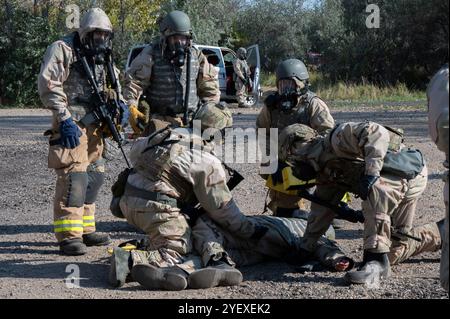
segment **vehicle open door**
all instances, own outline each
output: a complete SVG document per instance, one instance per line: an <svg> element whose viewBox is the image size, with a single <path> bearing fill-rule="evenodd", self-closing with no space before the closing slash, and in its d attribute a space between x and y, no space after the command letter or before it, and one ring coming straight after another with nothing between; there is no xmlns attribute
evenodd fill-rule
<svg viewBox="0 0 450 319"><path fill-rule="evenodd" d="M260 85L260 70L261 72L260 62L259 45L253 45L247 48L247 62L249 66L251 71L251 75L253 83L252 92L252 97L255 101L249 101L249 104L256 105L259 99L262 95L262 91Z"/></svg>
<svg viewBox="0 0 450 319"><path fill-rule="evenodd" d="M125 69L125 71L128 71L132 62L143 50L146 46L147 45L139 45L132 47L129 52Z"/></svg>

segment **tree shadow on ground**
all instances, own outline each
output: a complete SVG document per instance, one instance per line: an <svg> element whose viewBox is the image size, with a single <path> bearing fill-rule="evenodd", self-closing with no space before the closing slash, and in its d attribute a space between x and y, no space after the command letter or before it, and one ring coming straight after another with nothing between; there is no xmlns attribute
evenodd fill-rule
<svg viewBox="0 0 450 319"><path fill-rule="evenodd" d="M53 233L53 226L49 224L50 225L44 225L22 224L20 225L0 225L0 235L12 235L28 233ZM97 231L102 232L134 232L141 233L138 229L129 224L125 221L108 221L106 222L100 221L96 223Z"/></svg>

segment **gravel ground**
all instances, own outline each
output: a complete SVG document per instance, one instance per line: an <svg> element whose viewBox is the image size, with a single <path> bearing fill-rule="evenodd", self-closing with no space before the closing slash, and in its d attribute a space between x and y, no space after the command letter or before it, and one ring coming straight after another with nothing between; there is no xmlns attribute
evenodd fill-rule
<svg viewBox="0 0 450 319"><path fill-rule="evenodd" d="M292 266L278 262L268 262L260 265L242 268L244 282L238 287L214 288L206 290L186 290L181 292L145 291L136 283L127 284L122 289L112 289L107 284L108 254L105 247L90 248L87 255L79 257L59 256L52 231L52 200L55 189L55 173L47 168L47 140L42 134L50 125L50 112L43 110L3 109L0 113L0 152L2 160L0 166L0 298L159 298L168 299L175 298L188 299L211 298L318 298L346 299L361 298L430 298L437 299L448 298L448 294L439 285L439 252L424 254L392 268L392 278L376 289L368 289L362 286L347 286L343 283L342 274L323 272L298 274ZM420 148L427 158L429 170L429 184L417 207L415 225L440 220L444 213L440 175L443 171L441 163L443 158L427 135L426 112L418 106L398 105L389 104L384 106L332 108L333 114L338 122L371 120L404 128L407 134L406 145ZM99 195L97 221L97 230L110 233L114 244L143 235L126 223L113 217L108 210L110 197L109 190L116 176L125 165L120 158L108 163L105 183ZM246 179L233 191L237 202L246 214L262 214L266 192L263 182L257 174L257 164L233 164ZM337 241L349 255L359 260L362 254L362 226L346 223L345 228L337 231ZM253 127L258 109L233 109L235 124L241 127ZM80 268L80 287L71 289L66 286L66 279L73 264ZM358 208L360 204L356 199L351 205Z"/></svg>

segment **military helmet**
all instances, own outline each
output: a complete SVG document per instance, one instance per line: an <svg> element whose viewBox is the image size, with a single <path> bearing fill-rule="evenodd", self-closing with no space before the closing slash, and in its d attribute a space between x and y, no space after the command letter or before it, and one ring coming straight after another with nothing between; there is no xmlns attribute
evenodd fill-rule
<svg viewBox="0 0 450 319"><path fill-rule="evenodd" d="M172 11L165 16L160 23L160 30L161 34L165 37L178 34L181 35L185 35L192 38L192 29L190 19L184 12L180 11Z"/></svg>
<svg viewBox="0 0 450 319"><path fill-rule="evenodd" d="M205 130L209 128L214 128L220 130L225 129L223 128L231 127L233 122L232 117L231 111L227 106L225 102L216 103L214 102L207 102L199 107L193 119L194 120L201 120L201 129Z"/></svg>
<svg viewBox="0 0 450 319"><path fill-rule="evenodd" d="M304 81L309 79L309 75L306 67L304 63L297 59L290 59L280 62L276 70L276 75L277 81L288 78L296 78L299 80Z"/></svg>
<svg viewBox="0 0 450 319"><path fill-rule="evenodd" d="M310 127L306 125L300 124L293 124L288 126L282 130L279 136L279 156L280 160L285 161L290 152L289 151L296 141L300 143L310 141L316 138L318 135L317 131Z"/></svg>
<svg viewBox="0 0 450 319"><path fill-rule="evenodd" d="M247 55L247 50L245 48L241 47L239 48L238 49L236 53L238 58L243 58L245 59Z"/></svg>

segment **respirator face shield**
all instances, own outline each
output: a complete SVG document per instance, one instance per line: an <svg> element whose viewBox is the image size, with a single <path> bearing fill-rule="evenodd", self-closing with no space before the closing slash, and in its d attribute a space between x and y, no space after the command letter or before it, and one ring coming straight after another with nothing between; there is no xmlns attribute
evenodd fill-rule
<svg viewBox="0 0 450 319"><path fill-rule="evenodd" d="M296 82L292 79L282 79L277 82L278 89L278 93L280 98L279 103L280 110L284 112L288 112L297 105L298 99L299 94L298 89Z"/></svg>
<svg viewBox="0 0 450 319"><path fill-rule="evenodd" d="M94 30L87 35L85 49L86 47L86 55L94 57L96 64L105 64L105 56L111 52L112 46L113 33L108 31L98 30Z"/></svg>
<svg viewBox="0 0 450 319"><path fill-rule="evenodd" d="M180 67L184 65L185 61L186 55L187 50L190 45L190 39L187 35L175 34L167 37L166 50L166 55L169 60L176 66Z"/></svg>

